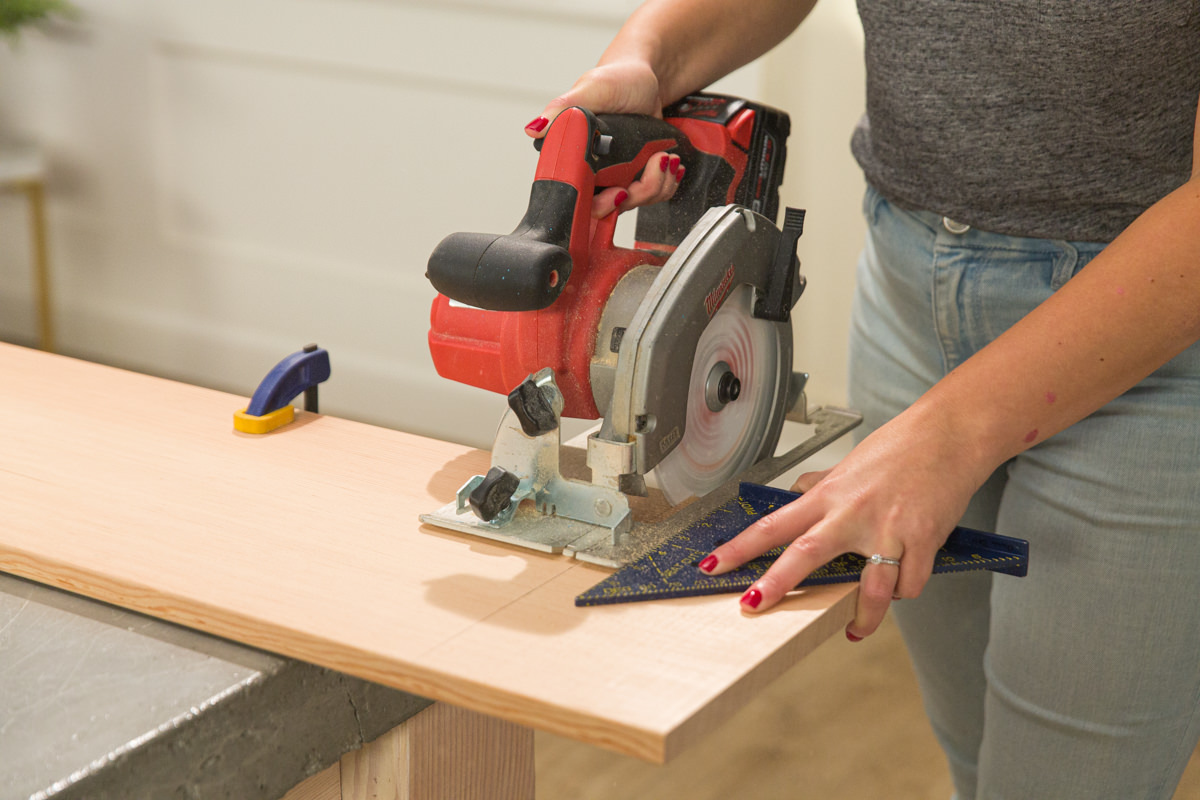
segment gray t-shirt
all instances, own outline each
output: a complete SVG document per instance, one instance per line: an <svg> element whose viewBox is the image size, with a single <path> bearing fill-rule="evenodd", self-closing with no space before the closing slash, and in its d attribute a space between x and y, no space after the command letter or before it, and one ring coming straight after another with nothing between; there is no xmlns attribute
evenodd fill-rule
<svg viewBox="0 0 1200 800"><path fill-rule="evenodd" d="M935 212L985 230L1023 236L1109 242L1150 205L1186 181L1190 175L1197 98L1200 93L1200 0L857 0L866 38L867 113L853 135L852 148L868 179L884 196L903 206Z"/></svg>

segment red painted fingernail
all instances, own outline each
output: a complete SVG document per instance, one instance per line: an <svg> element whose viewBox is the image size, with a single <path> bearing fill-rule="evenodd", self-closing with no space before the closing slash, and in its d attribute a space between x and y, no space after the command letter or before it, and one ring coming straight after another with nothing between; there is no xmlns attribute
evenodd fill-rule
<svg viewBox="0 0 1200 800"><path fill-rule="evenodd" d="M863 637L860 637L852 633L848 630L846 630L845 633L846 638L851 642L856 643L862 641Z"/></svg>
<svg viewBox="0 0 1200 800"><path fill-rule="evenodd" d="M670 171L674 172L678 169L680 162L679 156L670 156Z"/></svg>
<svg viewBox="0 0 1200 800"><path fill-rule="evenodd" d="M660 161L660 168L662 172L667 173L670 159L668 156L664 155Z"/></svg>
<svg viewBox="0 0 1200 800"><path fill-rule="evenodd" d="M762 600L762 592L755 588L750 588L743 596L740 600L741 603L755 610L760 604Z"/></svg>
<svg viewBox="0 0 1200 800"><path fill-rule="evenodd" d="M621 191L615 196L614 201L614 206L618 207L627 200L629 196L627 192Z"/></svg>
<svg viewBox="0 0 1200 800"><path fill-rule="evenodd" d="M698 563L698 567L702 572L710 573L716 567L718 560L715 555L709 555Z"/></svg>
<svg viewBox="0 0 1200 800"><path fill-rule="evenodd" d="M676 178L677 182L681 182L683 178L687 168L681 166L676 174Z"/></svg>
<svg viewBox="0 0 1200 800"><path fill-rule="evenodd" d="M539 116L525 126L526 129L535 132L540 132L546 128L550 121L545 117Z"/></svg>

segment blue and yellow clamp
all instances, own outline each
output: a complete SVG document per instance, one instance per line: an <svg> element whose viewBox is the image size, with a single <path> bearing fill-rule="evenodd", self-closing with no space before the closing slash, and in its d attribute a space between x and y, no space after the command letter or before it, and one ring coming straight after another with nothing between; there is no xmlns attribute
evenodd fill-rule
<svg viewBox="0 0 1200 800"><path fill-rule="evenodd" d="M247 408L234 413L234 427L237 431L255 434L267 433L294 421L294 410L290 402L303 391L305 396L304 410L318 413L317 385L328 379L331 373L329 353L313 343L281 360L266 376L255 391Z"/></svg>

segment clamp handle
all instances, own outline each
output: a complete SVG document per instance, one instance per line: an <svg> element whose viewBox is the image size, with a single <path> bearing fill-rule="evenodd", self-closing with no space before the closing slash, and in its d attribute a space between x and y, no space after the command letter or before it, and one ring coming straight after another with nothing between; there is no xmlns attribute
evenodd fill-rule
<svg viewBox="0 0 1200 800"><path fill-rule="evenodd" d="M234 428L239 431L258 434L265 433L287 424L294 419L294 410L289 403L303 391L305 395L305 410L316 413L318 409L317 385L329 378L331 371L329 352L312 343L301 350L286 357L268 372L255 391L247 408L234 413Z"/></svg>

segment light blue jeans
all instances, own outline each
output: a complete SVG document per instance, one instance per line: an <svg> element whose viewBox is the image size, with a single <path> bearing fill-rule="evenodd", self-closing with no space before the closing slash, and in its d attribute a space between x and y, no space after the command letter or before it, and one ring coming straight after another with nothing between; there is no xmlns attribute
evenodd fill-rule
<svg viewBox="0 0 1200 800"><path fill-rule="evenodd" d="M911 654L932 726L947 755L959 799L1039 800L1169 798L1200 736L1200 345L1192 347L1103 409L1003 465L974 499L962 524L1030 540L1030 569L1026 578L977 573L933 576L920 598L893 603L893 610ZM859 269L851 339L851 404L865 414L859 438L899 413L932 384L1016 322L1084 267L1104 245L1011 237L949 226L936 214L904 211L869 189L864 204L869 233Z"/></svg>

